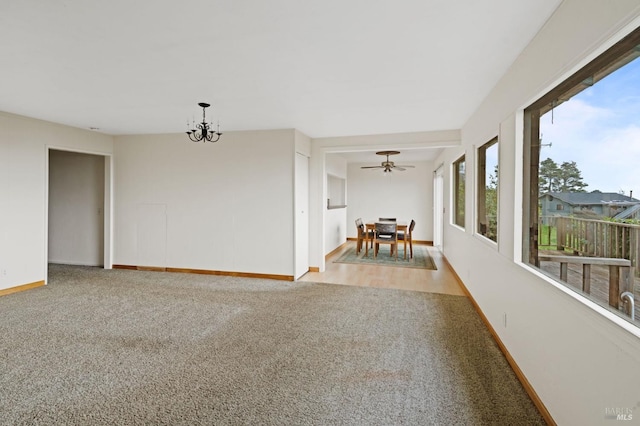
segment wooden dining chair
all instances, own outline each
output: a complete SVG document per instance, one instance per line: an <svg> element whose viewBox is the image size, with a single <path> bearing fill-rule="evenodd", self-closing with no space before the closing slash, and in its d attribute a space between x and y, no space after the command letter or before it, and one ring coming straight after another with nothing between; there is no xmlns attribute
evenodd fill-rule
<svg viewBox="0 0 640 426"><path fill-rule="evenodd" d="M380 244L390 244L390 255L393 255L395 251L396 261L397 259L398 236L397 229L397 223L375 223L374 239L373 242L375 247L374 250L374 259L376 258L378 253Z"/></svg>
<svg viewBox="0 0 640 426"><path fill-rule="evenodd" d="M412 233L414 229L415 225L415 220L411 220L410 224L406 232L398 232L398 240L401 241L407 240L405 241L409 243L410 253L410 258L413 258L412 237ZM405 260L406 258L406 251L404 254Z"/></svg>
<svg viewBox="0 0 640 426"><path fill-rule="evenodd" d="M356 251L357 255L362 249L363 242L366 236L368 240L373 241L374 232L369 231L368 235L365 226L361 218L356 218L355 222L357 229L357 238Z"/></svg>

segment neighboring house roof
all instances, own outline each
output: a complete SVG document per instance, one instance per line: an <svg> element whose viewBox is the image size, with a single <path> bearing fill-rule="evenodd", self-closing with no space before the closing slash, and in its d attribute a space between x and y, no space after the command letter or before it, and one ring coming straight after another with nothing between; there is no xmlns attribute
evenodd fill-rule
<svg viewBox="0 0 640 426"><path fill-rule="evenodd" d="M633 205L640 204L640 200L618 193L608 192L549 192L541 195L540 197L551 196L571 205Z"/></svg>
<svg viewBox="0 0 640 426"><path fill-rule="evenodd" d="M640 204L636 204L624 210L613 217L615 219L627 219L633 216L640 211Z"/></svg>

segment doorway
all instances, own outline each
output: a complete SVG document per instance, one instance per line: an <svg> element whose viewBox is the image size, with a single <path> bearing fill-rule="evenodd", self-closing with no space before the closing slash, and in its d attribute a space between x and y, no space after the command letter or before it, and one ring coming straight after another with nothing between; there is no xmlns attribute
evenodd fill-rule
<svg viewBox="0 0 640 426"><path fill-rule="evenodd" d="M99 266L110 269L112 265L111 242L111 157L107 155L48 148L47 156L46 217L45 271L50 263L57 263L92 266Z"/></svg>

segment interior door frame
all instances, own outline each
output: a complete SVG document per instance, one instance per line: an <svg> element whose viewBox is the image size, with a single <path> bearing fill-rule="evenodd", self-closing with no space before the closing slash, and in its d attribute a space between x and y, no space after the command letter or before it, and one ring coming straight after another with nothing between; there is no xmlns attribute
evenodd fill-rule
<svg viewBox="0 0 640 426"><path fill-rule="evenodd" d="M445 211L444 202L444 164L440 164L434 172L433 189L433 194L434 198L433 202L434 214L434 239L433 243L436 248L441 251L443 250L444 224L444 215Z"/></svg>
<svg viewBox="0 0 640 426"><path fill-rule="evenodd" d="M113 265L113 153L100 152L48 145L45 145L45 200L44 205L45 209L44 218L44 280L46 285L48 280L48 256L49 234L49 171L50 167L49 160L49 155L50 151L62 151L80 153L98 156L104 158L104 199L103 222L103 269L112 269Z"/></svg>

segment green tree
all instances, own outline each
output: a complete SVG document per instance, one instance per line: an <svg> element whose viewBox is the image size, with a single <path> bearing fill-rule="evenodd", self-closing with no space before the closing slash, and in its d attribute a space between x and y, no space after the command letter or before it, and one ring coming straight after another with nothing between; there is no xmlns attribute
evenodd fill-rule
<svg viewBox="0 0 640 426"><path fill-rule="evenodd" d="M575 161L563 162L560 166L558 180L558 192L587 192L584 188L588 185L583 180L580 170L579 170Z"/></svg>
<svg viewBox="0 0 640 426"><path fill-rule="evenodd" d="M564 162L559 166L554 160L547 158L540 163L539 172L539 190L540 194L548 192L587 192L584 188L588 185L584 181L575 161L568 162Z"/></svg>
<svg viewBox="0 0 640 426"><path fill-rule="evenodd" d="M487 228L487 237L494 241L497 241L497 225L498 203L498 166L496 163L493 173L489 174L489 181L486 185L485 194L485 207L488 220Z"/></svg>
<svg viewBox="0 0 640 426"><path fill-rule="evenodd" d="M559 179L560 169L556 162L549 158L547 158L540 163L539 172L539 190L540 194L548 192L558 192L559 183Z"/></svg>

